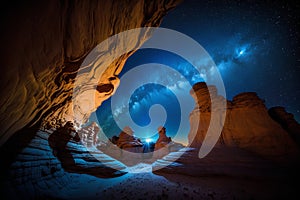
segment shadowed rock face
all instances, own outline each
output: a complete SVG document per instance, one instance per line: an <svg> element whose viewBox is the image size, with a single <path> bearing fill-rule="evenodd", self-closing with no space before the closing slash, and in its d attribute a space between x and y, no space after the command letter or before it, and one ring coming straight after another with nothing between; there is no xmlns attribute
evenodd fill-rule
<svg viewBox="0 0 300 200"><path fill-rule="evenodd" d="M268 112L270 116L282 126L282 128L286 130L295 141L300 149L300 125L295 119L293 115L293 114L286 112L285 108L284 107L276 106L278 107L274 107L270 108Z"/></svg>
<svg viewBox="0 0 300 200"><path fill-rule="evenodd" d="M190 92L191 96L194 98L196 105L194 109L190 115L190 131L188 136L190 147L200 147L205 137L211 123L212 110L216 113L215 116L219 117L225 117L226 111L226 107L230 107L230 102L226 101L223 97L217 94L217 88L214 86L207 86L205 82L200 82L195 84ZM216 127L222 125L222 123L215 123L213 129L223 128L221 127ZM221 135L216 145L219 145L223 143ZM212 103L215 106L212 109ZM221 118L216 119L221 121ZM227 106L223 105L227 103Z"/></svg>
<svg viewBox="0 0 300 200"><path fill-rule="evenodd" d="M74 80L79 68L87 54L98 44L112 35L134 28L148 26L158 26L166 12L177 4L177 0L150 1L146 0L120 1L106 1L41 1L21 3L17 5L9 5L1 12L3 21L1 37L1 44L4 51L1 55L2 64L0 89L1 93L0 144L1 146L13 133L27 125L32 125L44 119L44 125L54 125L58 119L66 119L71 118L73 108L70 104L72 97ZM93 93L96 98L95 104L85 110L80 117L80 121L84 122L89 116L102 102L113 94L119 83L117 76L120 72L126 60L134 51L130 51L108 65L101 80L97 80L96 85L85 85L77 95L84 95L84 93ZM126 44L138 48L150 35L145 32L135 36ZM97 66L86 66L84 71L79 72L85 76L85 81L94 76ZM109 56L109 51L113 51L114 46L109 46L100 59L102 61ZM81 105L87 102L77 102L78 108L81 112Z"/></svg>
<svg viewBox="0 0 300 200"><path fill-rule="evenodd" d="M234 97L232 101L227 101L226 116L225 123L218 142L216 146L204 157L199 157L200 148L206 138L207 131L211 121L212 112L219 109L221 115L225 112L220 103L222 99L214 86L208 86L202 82L194 85L191 94L195 98L196 105L190 116L191 129L189 135L189 141L192 148L185 148L177 152L173 152L156 161L153 165L154 173L167 177L177 177L181 175L189 177L189 181L193 176L197 181L204 180L206 185L211 178L215 183L223 188L227 186L229 180L242 180L249 183L252 182L256 184L246 189L254 189L260 198L266 195L270 198L274 198L283 197L292 193L297 190L294 186L299 177L299 152L295 143L286 131L275 121L270 117L263 101L258 97L256 93L250 92L242 93ZM287 114L283 109L275 108L269 111L273 117L277 117L277 121L287 124L296 124L291 122L291 115ZM237 188L245 183L239 183L232 187ZM278 190L274 188L283 188L287 185L286 190ZM218 181L223 180L226 180L225 185ZM211 102L215 103L213 109ZM257 183L263 183L259 187ZM176 179L170 178L171 181Z"/></svg>
<svg viewBox="0 0 300 200"><path fill-rule="evenodd" d="M280 125L270 117L263 101L259 98L255 92L246 92L235 96L232 101L227 101L226 117L223 129L217 145L224 145L230 147L236 147L253 152L265 157L277 159L283 159L288 160L290 155L293 157L299 154L295 143L289 135L287 131L283 129ZM191 93L196 102L196 106L190 116L191 130L189 136L191 146L194 147L199 148L204 140L211 121L211 101L218 102L218 99L223 98L217 95L217 89L213 86L208 86L204 83L198 83L192 88L194 89ZM198 125L196 119L200 114L200 120ZM215 108L215 109L219 108L217 102ZM212 94L208 94L210 90Z"/></svg>
<svg viewBox="0 0 300 200"><path fill-rule="evenodd" d="M41 122L44 127L58 127L67 120L72 120L72 99L81 99L77 96L93 93L96 100L94 104L86 110L86 101L78 101L76 109L82 113L79 117L81 122L85 121L89 116L103 101L111 96L119 85L118 75L121 71L126 60L139 46L151 36L148 32L133 35L125 45L136 48L116 59L111 63L105 62L110 55L119 46L109 45L104 49L98 60L103 65L85 65L83 70L79 70L87 55L100 43L111 36L133 28L152 26L158 26L166 12L178 4L178 0L152 0L110 1L106 0L66 1L40 1L19 3L19 5L8 5L1 12L1 45L3 49L1 53L1 59L0 88L1 93L0 104L0 141L2 162L1 169L1 193L12 199L30 198L28 199L68 198L66 194L74 188L84 188L92 182L101 178L101 182L108 178L115 177L125 174L117 170L124 170L126 166L97 150L88 149L80 143L69 141L57 155L49 145L49 136L47 132L31 130L28 126L37 127ZM92 84L86 84L93 78L99 67L106 69L100 80L94 80ZM76 85L82 85L76 98L73 93L75 79L80 78ZM74 173L83 175L74 177ZM5 142L14 134L16 136ZM61 135L57 141L64 139Z"/></svg>
<svg viewBox="0 0 300 200"><path fill-rule="evenodd" d="M3 161L1 164L1 186L0 190L1 196L5 199L33 199L57 199L67 198L63 195L73 190L72 187L83 188L88 183L90 184L91 179L94 181L100 178L102 181L107 178L111 178L121 176L125 174L124 169L127 167L123 164L95 149L88 149L81 143L71 139L65 146L63 151L54 154L50 137L54 137L52 131L45 132L40 131L35 133L34 137L18 155L7 169L3 167ZM56 142L60 142L65 139L59 135ZM80 183L81 178L84 182Z"/></svg>

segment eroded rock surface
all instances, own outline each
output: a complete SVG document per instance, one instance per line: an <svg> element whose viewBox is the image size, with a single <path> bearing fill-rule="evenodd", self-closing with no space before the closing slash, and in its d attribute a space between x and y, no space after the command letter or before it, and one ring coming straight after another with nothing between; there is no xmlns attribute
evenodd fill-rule
<svg viewBox="0 0 300 200"><path fill-rule="evenodd" d="M283 159L287 160L291 157L297 157L299 154L295 143L286 131L275 121L269 115L263 101L259 98L255 92L246 92L235 96L232 101L227 101L226 117L223 129L217 145L224 145L230 147L236 147L256 153L262 156L274 159ZM211 119L211 101L219 102L222 97L217 95L217 89L213 86L209 86L207 87L205 83L197 83L191 92L196 102L196 106L190 116L191 129L189 137L191 145L191 147L199 148L201 145L206 135ZM200 120L198 125L195 119L200 115ZM215 110L220 106L216 103ZM211 94L208 93L210 89Z"/></svg>
<svg viewBox="0 0 300 200"><path fill-rule="evenodd" d="M98 140L98 136L100 128L96 122L92 122L90 125L83 127L79 130L78 131L79 137L81 138L81 142L86 146L91 147L93 146L96 147L98 142L101 142L99 141Z"/></svg>
<svg viewBox="0 0 300 200"><path fill-rule="evenodd" d="M276 106L278 107L274 107L270 108L268 112L270 116L282 126L282 128L286 130L295 141L300 149L300 125L295 119L293 115L293 114L287 112L284 107Z"/></svg>
<svg viewBox="0 0 300 200"><path fill-rule="evenodd" d="M69 141L66 146L67 154L61 155L60 160L55 156L48 142L49 133L40 131L36 134L35 130L27 129L31 126L37 127L41 122L45 129L58 128L69 120L73 121L73 108L79 110L78 120L84 122L89 116L103 101L111 96L119 85L118 75L121 71L126 59L145 41L151 36L147 31L134 34L125 44L107 45L98 58L97 65L86 64L80 68L87 55L100 43L111 36L130 29L151 26L158 26L166 12L178 4L178 0L162 1L135 0L131 1L57 1L16 2L6 3L5 10L1 10L1 43L3 51L1 51L2 68L0 89L1 93L0 104L0 135L1 155L3 159L1 163L1 195L11 199L21 199L69 198L70 191L78 199L77 192L90 190L90 184L94 182L94 192L98 189L100 182L106 188L113 181L106 179L122 175L122 171L126 166L96 149L88 149L80 143ZM110 63L106 62L113 51L116 51L122 45L132 49ZM90 99L77 98L91 93L95 98L95 102L90 103ZM94 75L102 70L102 78L95 81ZM73 95L75 78L76 78L78 88L75 96ZM78 100L75 108L71 103L72 98ZM18 136L6 142L14 134Z"/></svg>
<svg viewBox="0 0 300 200"><path fill-rule="evenodd" d="M192 181L191 177L195 178L198 184L203 179L207 185L212 178L216 188L218 184L223 188L233 180L242 180L246 182L233 185L235 189L247 182L256 184L246 189L254 189L260 198L290 198L296 189L295 184L299 179L299 152L294 141L287 132L275 121L270 117L263 101L253 92L242 93L234 97L232 101L223 101L221 96L218 96L216 88L212 85L207 87L205 83L197 83L192 89L191 93L195 100L196 105L190 116L191 130L189 136L189 142L193 148L184 148L176 152L172 152L157 161L152 165L154 173L168 178L172 181L177 179L171 177L188 177L187 180ZM204 157L199 156L200 148L206 138L207 131L211 122L212 112L218 110L221 116L226 113L225 123L219 139L213 149ZM282 111L282 109L272 109L273 116L277 116L278 121L285 122L290 121L284 124L296 124L291 123L291 116ZM220 124L222 118L215 118L218 120L216 124ZM222 103L226 102L226 110ZM278 191L273 188L283 188ZM213 109L211 102L215 103ZM221 183L223 179L227 183ZM197 120L200 114L200 120ZM235 194L239 193L235 190ZM261 184L259 187L257 183ZM269 197L262 197L265 195Z"/></svg>
<svg viewBox="0 0 300 200"><path fill-rule="evenodd" d="M65 153L60 156L55 156L54 149L50 147L48 139L53 133L52 131L39 131L35 136L16 158L12 163L9 169L2 169L1 174L1 185L3 186L0 191L2 195L7 198L21 199L25 195L26 199L43 198L62 198L63 191L61 194L55 193L57 191L63 190L67 192L77 185L81 175L83 180L87 181L94 178L111 178L120 176L126 173L121 171L126 169L126 166L96 149L87 149L82 143L71 140L66 144Z"/></svg>
<svg viewBox="0 0 300 200"><path fill-rule="evenodd" d="M171 152L176 152L183 148L183 145L179 143L172 141L171 137L167 137L166 132L166 128L161 126L158 129L159 138L157 140L155 144L154 149L153 158L158 159L163 157Z"/></svg>
<svg viewBox="0 0 300 200"><path fill-rule="evenodd" d="M113 35L133 28L149 26L158 26L166 13L177 4L178 0L166 1L154 1L135 0L131 1L55 1L21 2L16 6L12 3L7 5L2 13L2 18L1 45L4 50L1 54L2 68L0 90L1 91L0 140L0 146L14 133L27 125L32 125L45 119L44 124L53 126L59 119L72 118L73 107L70 103L72 98L74 80L83 61L89 52L98 44ZM94 75L100 67L106 67L101 80L92 80L91 84L82 86L76 95L84 95L92 93L97 101L91 105L84 99L76 104L80 114L80 121L86 120L89 116L103 101L111 96L119 84L118 76L126 60L134 51L128 52L117 59L112 63L103 62L118 45L108 45L99 58L100 65L87 65L80 72L82 84L87 83ZM138 48L150 35L146 33L133 35L126 45Z"/></svg>

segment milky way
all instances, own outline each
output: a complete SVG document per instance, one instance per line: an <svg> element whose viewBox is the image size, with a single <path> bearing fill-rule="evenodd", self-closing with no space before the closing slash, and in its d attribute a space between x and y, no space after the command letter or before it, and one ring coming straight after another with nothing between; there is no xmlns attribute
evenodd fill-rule
<svg viewBox="0 0 300 200"><path fill-rule="evenodd" d="M185 1L166 16L161 26L181 32L191 37L204 47L216 64L223 79L226 91L226 96L230 99L237 94L246 91L256 91L260 97L266 101L266 106L270 107L280 105L286 107L287 111L293 113L298 121L300 121L300 85L298 79L300 75L299 44L299 15L299 5L287 2L283 3L274 1L265 3L259 1L255 2L239 1L229 3L218 1ZM187 78L191 84L201 81L206 80L209 69L205 70L199 74L193 71L189 63L177 56L166 52L151 49L139 51L129 58L120 76L136 66L146 63L160 63L174 68ZM155 99L159 98L161 104L165 104L168 109L168 114L174 117L167 121L171 136L176 129L176 122L178 113L169 108L168 103L176 103L165 88L149 86L137 90L132 101L143 107L142 111L131 107L132 116L136 123L148 124L147 110L153 103ZM97 111L99 121L101 121L105 132L108 136L117 135L120 130L113 120L110 108L110 100L107 100ZM158 79L165 74L154 74ZM200 64L195 61L195 65Z"/></svg>
<svg viewBox="0 0 300 200"><path fill-rule="evenodd" d="M267 107L279 105L286 107L287 111L293 113L298 121L300 121L300 85L298 79L300 76L299 42L300 34L298 30L300 19L299 15L300 11L300 6L294 1L287 2L275 1L261 2L263 1L236 1L232 2L224 1L193 1L189 0L184 2L174 10L169 13L164 20L162 26L180 31L190 36L196 40L210 53L220 70L226 89L227 97L231 98L238 93L246 91L256 91L261 98L265 99Z"/></svg>

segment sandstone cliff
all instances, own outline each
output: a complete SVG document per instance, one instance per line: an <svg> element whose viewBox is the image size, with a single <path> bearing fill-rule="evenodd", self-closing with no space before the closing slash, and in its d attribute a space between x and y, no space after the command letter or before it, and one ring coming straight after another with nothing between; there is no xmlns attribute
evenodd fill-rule
<svg viewBox="0 0 300 200"><path fill-rule="evenodd" d="M290 156L294 156L298 154L298 151L295 143L289 135L287 131L282 128L278 123L271 118L262 100L253 92L246 92L235 96L232 101L227 101L227 106L225 123L217 145L224 145L230 147L236 147L250 151L266 157L277 159L285 158L286 159ZM211 102L216 101L223 97L218 96L216 88L213 86L208 86L204 83L197 83L191 92L196 102L196 106L190 115L191 129L189 136L191 147L199 148L204 140L211 118ZM195 120L200 115L199 125Z"/></svg>
<svg viewBox="0 0 300 200"><path fill-rule="evenodd" d="M293 115L293 114L287 112L284 107L276 106L278 107L274 107L270 108L268 112L270 116L282 126L282 128L286 130L295 141L300 149L300 125L295 119Z"/></svg>
<svg viewBox="0 0 300 200"><path fill-rule="evenodd" d="M89 52L100 42L113 35L133 28L149 26L158 26L166 12L178 4L178 0L164 1L135 0L131 1L88 1L49 1L21 2L17 5L11 3L6 6L5 10L1 10L2 18L1 44L4 51L1 54L2 68L0 89L1 93L0 144L1 146L13 133L27 125L32 125L45 119L45 124L55 124L58 119L64 119L70 110L69 104L72 97L74 79L82 62ZM100 105L102 101L110 97L118 85L118 76L126 60L134 52L129 52L109 65L102 78L97 84L90 87L82 88L81 92L93 92L97 98L97 102L82 115L82 120L88 119L90 113ZM141 33L128 42L128 46L138 47L150 36L145 33ZM99 65L85 68L81 74L89 74L88 78L93 77L93 73ZM108 57L110 48L102 54L101 61Z"/></svg>
<svg viewBox="0 0 300 200"><path fill-rule="evenodd" d="M104 177L101 181L105 182L105 178L119 176L124 174L116 171L125 169L126 166L97 150L87 149L79 143L69 142L66 149L71 155L66 155L62 162L55 157L47 141L49 136L47 132L31 130L29 126L38 125L43 121L43 126L54 126L66 120L72 107L71 103L75 77L79 74L87 80L95 75L96 67L103 67L107 69L101 79L96 84L81 88L79 95L88 92L94 93L97 98L97 102L81 116L83 121L88 118L90 113L114 93L119 83L118 75L121 71L126 60L134 51L130 51L106 66L85 66L84 70L78 71L84 59L96 45L108 38L123 31L139 27L158 26L166 12L178 4L178 0L142 0L108 1L104 0L64 1L52 0L54 1L40 1L12 2L1 6L1 43L3 51L1 51L1 75L0 121L1 171L1 196L13 199L26 198L30 199L61 198L69 198L67 194L73 190L85 189L86 184ZM146 32L134 35L126 46L138 48L150 35ZM111 53L117 46L110 45L101 55L99 62L107 60ZM6 142L11 136L24 127L27 127L10 140ZM77 109L81 111L86 102L79 102ZM74 176L74 172L91 175Z"/></svg>
<svg viewBox="0 0 300 200"><path fill-rule="evenodd" d="M153 165L153 170L158 174L163 176L174 177L178 175L186 175L189 177L198 177L201 181L213 176L215 182L219 178L231 179L252 180L256 183L256 180L269 182L273 184L276 180L276 187L280 185L280 188L299 179L299 151L294 141L288 133L296 135L297 125L292 116L286 113L283 108L273 108L268 111L265 106L263 101L253 92L242 93L234 97L232 101L226 101L226 110L220 103L223 97L219 96L214 86L208 86L202 82L194 85L191 94L195 100L196 105L190 116L191 129L189 135L189 142L192 148L187 148L183 149L178 152L173 152L157 161ZM199 158L199 149L202 145L204 140L211 139L206 137L211 121L212 112L219 109L221 117L226 114L225 123L218 141L212 150L204 158ZM213 125L220 126L221 118L214 118L218 121ZM262 188L265 193L268 183ZM214 102L214 106L212 109L212 102ZM269 112L275 120L270 117ZM274 194L274 198L279 197ZM274 188L268 191L274 191Z"/></svg>

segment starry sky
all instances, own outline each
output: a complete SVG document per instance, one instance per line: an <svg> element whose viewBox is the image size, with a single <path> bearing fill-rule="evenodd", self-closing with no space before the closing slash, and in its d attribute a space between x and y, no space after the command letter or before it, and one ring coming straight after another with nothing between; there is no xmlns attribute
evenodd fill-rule
<svg viewBox="0 0 300 200"><path fill-rule="evenodd" d="M287 111L293 114L298 122L300 121L300 76L299 33L298 29L300 21L298 13L300 13L300 4L290 2L272 1L207 1L187 0L166 15L162 22L161 27L175 30L185 34L197 41L208 53L215 63L222 77L226 91L226 98L231 99L236 95L242 92L255 91L264 100L268 108L279 105L285 107ZM173 136L177 132L181 114L176 96L168 90L169 86L165 87L155 84L149 84L141 87L132 94L129 103L129 112L134 122L142 127L151 122L148 112L151 105L160 104L164 107L167 115L166 124L168 135ZM169 52L150 49L144 49L138 51L128 59L120 76L121 77L136 66L146 63L159 63L170 66L178 71L192 84L205 80L205 75L195 75L190 64L183 59ZM106 100L96 113L103 131L107 137L119 134L120 129L117 125L113 116L117 111L111 111L111 100ZM151 137L154 141L158 136L152 134L138 135L143 138ZM187 137L188 127L186 127L186 133L181 138ZM155 79L165 75L155 74ZM186 99L192 98L187 93ZM180 89L180 82L176 87ZM118 113L123 112L118 109ZM184 144L187 141L183 139Z"/></svg>

